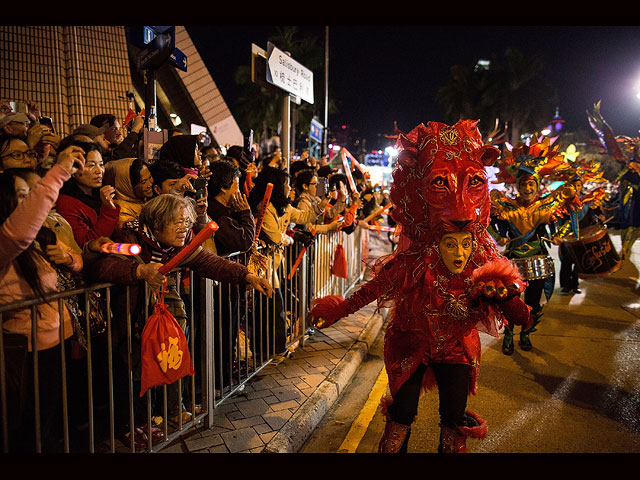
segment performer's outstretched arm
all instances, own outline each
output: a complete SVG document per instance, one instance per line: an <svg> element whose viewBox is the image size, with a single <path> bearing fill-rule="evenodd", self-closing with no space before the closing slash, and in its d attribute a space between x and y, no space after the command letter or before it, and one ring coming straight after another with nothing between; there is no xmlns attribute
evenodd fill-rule
<svg viewBox="0 0 640 480"><path fill-rule="evenodd" d="M374 279L362 285L359 289L346 299L340 296L335 295L331 295L312 300L312 308L310 312L313 324L318 328L325 328L330 326L338 320L356 312L373 301L380 297L381 284Z"/></svg>

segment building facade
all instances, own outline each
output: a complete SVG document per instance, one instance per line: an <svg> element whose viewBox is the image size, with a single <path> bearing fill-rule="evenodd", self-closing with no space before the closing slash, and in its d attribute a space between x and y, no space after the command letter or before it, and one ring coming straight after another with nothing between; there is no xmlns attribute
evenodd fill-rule
<svg viewBox="0 0 640 480"><path fill-rule="evenodd" d="M145 75L137 67L135 50L128 38L130 31L123 26L30 26L0 26L0 100L18 102L29 100L37 103L43 116L51 117L56 131L62 136L69 135L77 125L89 123L92 117L101 113L113 113L122 123L129 109L128 91L133 93L137 109L145 108ZM190 134L192 125L206 128L214 141L221 145L243 144L242 133L184 27L176 25L176 47L187 56L188 65L186 73L169 64L163 65L155 71L157 125L161 130L174 127L174 118L179 117L182 121L181 127Z"/></svg>

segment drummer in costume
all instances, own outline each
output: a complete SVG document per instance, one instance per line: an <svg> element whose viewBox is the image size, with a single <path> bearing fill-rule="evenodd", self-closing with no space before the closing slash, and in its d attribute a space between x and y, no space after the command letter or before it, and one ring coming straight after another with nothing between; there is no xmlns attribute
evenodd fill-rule
<svg viewBox="0 0 640 480"><path fill-rule="evenodd" d="M599 225L606 228L604 224L605 219L602 207L607 198L605 189L596 185L605 182L599 162L576 161L571 166L570 170L560 175L558 180L575 185L576 198L566 206L564 213L557 223L556 233L552 239L554 244L560 246L558 251L560 263L559 283L561 288L561 295L578 294L583 293L579 289L579 276L580 270L575 254L571 249L572 242L566 241L572 238L581 238L581 232L588 231L589 227L593 227ZM583 193L583 189L589 189L590 193ZM590 188L595 184L596 188Z"/></svg>
<svg viewBox="0 0 640 480"><path fill-rule="evenodd" d="M524 286L518 269L498 252L497 247L487 231L490 207L486 166L493 165L500 153L498 149L483 143L475 121L461 120L452 127L435 121L420 125L407 134L399 133L396 146L399 150L390 193L393 220L401 227L398 245L395 251L371 264L373 277L348 298L329 296L314 300L310 315L317 328L325 328L376 300L378 307L390 307L390 323L385 333L384 359L391 394L382 401L386 424L378 452L406 452L412 424L415 420L421 391L437 387L439 395L440 433L439 452L466 452L466 437L483 438L487 435L487 423L477 414L466 409L468 395L476 393L481 347L478 329L496 336L504 322L527 325L533 320L529 307L519 298Z"/></svg>
<svg viewBox="0 0 640 480"><path fill-rule="evenodd" d="M621 238L622 244L620 255L622 260L628 258L635 242L640 235L640 138L632 138L624 136L614 136L612 129L604 119L600 112L600 100L594 106L592 113L587 112L590 125L598 137L601 144L610 155L618 162L624 165L614 182L618 184L619 206L618 224L622 232Z"/></svg>
<svg viewBox="0 0 640 480"><path fill-rule="evenodd" d="M563 157L556 147L551 147L550 138L543 138L541 142L529 145L519 142L511 151L505 150L504 156L497 164L499 170L497 183L515 183L518 193L515 198L509 198L500 190L491 190L493 216L506 222L507 237L496 238L499 245L505 246L505 256L515 261L528 284L524 294L524 302L531 307L534 318L533 324L520 330L519 347L527 352L532 349L530 334L535 331L542 315L541 299L544 291L547 301L551 298L555 282L555 274L553 262L544 239L550 239L552 235L553 223L559 210L575 196L575 189L570 185L564 185L546 196L541 196L541 179L555 171L566 167ZM507 324L504 329L502 352L506 355L513 354L513 325Z"/></svg>

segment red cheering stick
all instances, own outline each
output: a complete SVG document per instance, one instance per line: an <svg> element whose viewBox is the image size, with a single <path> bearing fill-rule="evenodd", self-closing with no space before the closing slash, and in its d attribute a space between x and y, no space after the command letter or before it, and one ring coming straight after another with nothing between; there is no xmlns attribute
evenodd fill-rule
<svg viewBox="0 0 640 480"><path fill-rule="evenodd" d="M292 267L291 271L288 276L288 280L291 280L292 277L295 273L303 257L306 252L306 247L303 247L298 256Z"/></svg>
<svg viewBox="0 0 640 480"><path fill-rule="evenodd" d="M306 252L306 247L303 247L300 252L297 258L292 267L291 271L288 276L288 280L290 280L295 273L303 257ZM317 232L315 228L312 232L313 236Z"/></svg>
<svg viewBox="0 0 640 480"><path fill-rule="evenodd" d="M100 250L104 253L109 253L129 255L136 255L140 253L141 249L140 245L136 244L120 243L108 242L110 243L105 243L100 246Z"/></svg>
<svg viewBox="0 0 640 480"><path fill-rule="evenodd" d="M387 205L383 206L376 211L371 214L364 219L363 218L362 222L366 223L381 214L386 210L390 208L393 204L389 203Z"/></svg>
<svg viewBox="0 0 640 480"><path fill-rule="evenodd" d="M165 275L178 265L192 253L203 243L214 234L219 227L215 222L211 221L195 236L189 244L184 247L173 257L158 270L163 275Z"/></svg>
<svg viewBox="0 0 640 480"><path fill-rule="evenodd" d="M257 239L261 230L262 225L264 217L270 198L273 188L273 183L267 183L261 207L256 224L256 233L255 238Z"/></svg>

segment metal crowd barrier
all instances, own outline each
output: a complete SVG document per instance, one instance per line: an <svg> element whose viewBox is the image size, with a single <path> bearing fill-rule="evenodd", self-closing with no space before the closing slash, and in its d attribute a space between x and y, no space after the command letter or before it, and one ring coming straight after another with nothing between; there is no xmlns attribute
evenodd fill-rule
<svg viewBox="0 0 640 480"><path fill-rule="evenodd" d="M72 348L61 321L58 347L37 351L37 306L43 300L33 299L0 306L0 322L12 310L30 308L32 321L33 352L19 359L22 365L22 385L29 387L15 398L8 398L8 382L16 382L15 373L7 374L7 366L15 366L15 350L4 341L15 337L0 330L0 442L2 452L114 452L159 451L180 435L199 424L212 427L216 408L233 395L274 359L292 355L314 331L308 324L307 315L312 298L330 294L345 295L361 281L365 271L361 253L367 251L368 230L357 227L353 233L334 232L317 236L305 252L298 242L285 249L283 264L271 274L279 276L286 335L284 352L275 350L277 296L270 299L254 291L239 291L237 287L199 277L189 270L177 272L177 284L188 313L186 331L196 375L185 377L171 386L153 387L141 399L133 352L140 348L132 331L133 320L130 308L130 287L103 283L45 296L47 303L57 302L59 311L63 311L66 300L74 296L83 307L84 332L91 332L90 297L100 299L107 325L103 333L86 336L86 348ZM344 245L348 267L348 279L343 279L330 274L336 245L340 242ZM127 338L113 345L114 312L124 309ZM170 388L177 390L179 410L176 423L167 419ZM43 410L49 411L53 404L57 404L54 424L42 425ZM40 374L43 367L60 375L52 388ZM134 431L142 425L147 437L145 445L136 445ZM115 292L125 290L126 306L111 304ZM224 257L246 264L249 253L235 253ZM149 306L145 305L144 320L150 316ZM267 249L264 253L273 261L273 253Z"/></svg>

